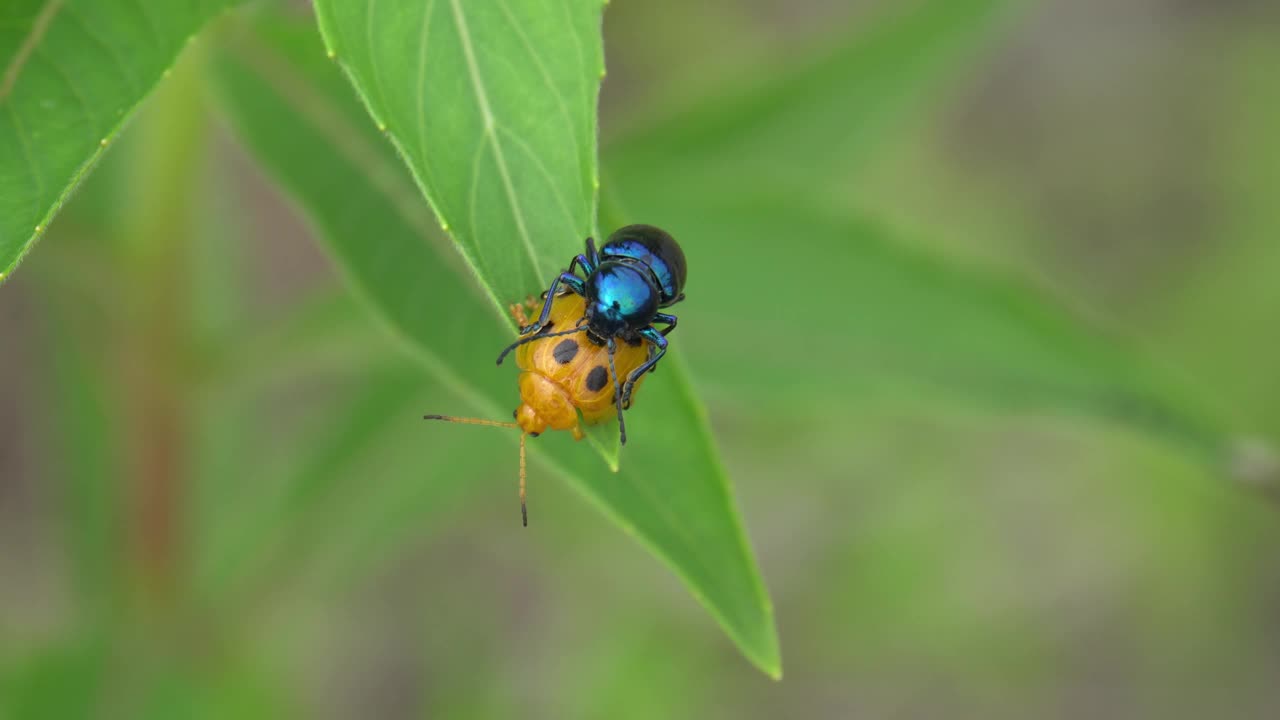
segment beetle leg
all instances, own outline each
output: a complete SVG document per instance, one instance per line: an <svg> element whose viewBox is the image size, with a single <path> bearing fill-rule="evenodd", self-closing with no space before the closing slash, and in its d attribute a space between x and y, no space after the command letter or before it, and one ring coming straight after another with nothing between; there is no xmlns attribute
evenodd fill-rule
<svg viewBox="0 0 1280 720"><path fill-rule="evenodd" d="M496 361L498 365L502 364L506 356L513 350L525 344L538 340L575 334L582 331L576 326L569 329L546 333L531 334L520 338L502 350Z"/></svg>
<svg viewBox="0 0 1280 720"><path fill-rule="evenodd" d="M646 372L652 369L658 361L666 352L668 344L666 337L651 325L640 331L640 335L651 343L654 350L646 362L634 370L628 377L623 385L621 401L623 409L630 406L630 398L636 381Z"/></svg>
<svg viewBox="0 0 1280 720"><path fill-rule="evenodd" d="M585 282L576 275L568 271L562 273L553 280L546 294L542 309L538 319L534 324L521 328L521 335L540 332L547 325L550 315L552 306L561 282L577 294L585 296Z"/></svg>
<svg viewBox="0 0 1280 720"><path fill-rule="evenodd" d="M574 273L576 268L580 266L584 272L588 276L595 271L598 263L592 260L592 256L594 253L594 247L589 246L589 254L580 254L574 257L570 264L568 272ZM588 244L592 239L588 238Z"/></svg>
<svg viewBox="0 0 1280 720"><path fill-rule="evenodd" d="M614 383L615 401L619 425L620 437L620 445L626 446L626 437L625 422L623 416L623 412L625 405L620 389L619 383L619 379L616 372L614 358L616 350L616 340L610 337L607 341L608 358L610 371Z"/></svg>
<svg viewBox="0 0 1280 720"><path fill-rule="evenodd" d="M677 327L677 318L676 316L663 313L657 313L654 318L654 322L664 323L668 326L661 331L661 333L664 337Z"/></svg>

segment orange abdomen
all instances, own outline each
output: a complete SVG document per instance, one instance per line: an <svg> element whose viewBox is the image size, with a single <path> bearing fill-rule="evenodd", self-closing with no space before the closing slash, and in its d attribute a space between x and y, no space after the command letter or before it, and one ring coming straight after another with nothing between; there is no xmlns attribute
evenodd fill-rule
<svg viewBox="0 0 1280 720"><path fill-rule="evenodd" d="M584 326L583 332L526 343L517 349L516 361L523 371L519 383L523 403L517 411L517 420L527 432L542 432L532 428L577 429L579 411L582 421L592 425L615 416L615 384L610 368L607 348L589 339ZM585 305L583 298L575 294L568 294L554 299L547 332L567 330L582 319ZM643 344L633 346L619 341L614 356L614 365L619 379L623 380L648 358L648 347ZM581 430L574 430L575 438L581 435ZM637 380L636 390L642 380Z"/></svg>

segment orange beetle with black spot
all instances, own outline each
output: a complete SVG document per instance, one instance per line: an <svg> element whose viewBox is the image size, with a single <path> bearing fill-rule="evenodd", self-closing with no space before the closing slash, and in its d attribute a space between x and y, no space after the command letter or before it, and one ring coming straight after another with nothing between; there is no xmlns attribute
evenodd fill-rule
<svg viewBox="0 0 1280 720"><path fill-rule="evenodd" d="M521 345L516 351L516 362L520 369L519 386L523 402L515 412L515 419L523 431L535 436L548 429L569 430L577 441L585 437L579 423L598 424L613 416L615 404L615 377L625 377L647 360L648 352L644 346L623 343L618 346L612 359L614 372L610 371L610 358L605 345L590 338L583 325L579 332L559 337L550 337ZM548 331L568 330L584 316L584 298L572 293L554 298ZM644 376L636 381L637 388Z"/></svg>
<svg viewBox="0 0 1280 720"><path fill-rule="evenodd" d="M533 338L516 348L516 362L521 371L518 382L522 402L513 413L515 423L440 415L425 415L429 419L460 423L518 429L522 431L520 446L520 498L523 524L527 526L525 439L550 430L568 430L577 441L586 437L581 425L602 423L617 413L621 421L621 410L615 378L628 376L648 360L650 351L643 344L616 343L612 359L605 344L590 335L584 323L585 301L581 295L567 293L553 298L549 321L541 330L548 336ZM524 304L511 305L512 314L521 328L528 325ZM634 381L632 395L645 378L645 372ZM534 311L542 304L531 299L526 304Z"/></svg>

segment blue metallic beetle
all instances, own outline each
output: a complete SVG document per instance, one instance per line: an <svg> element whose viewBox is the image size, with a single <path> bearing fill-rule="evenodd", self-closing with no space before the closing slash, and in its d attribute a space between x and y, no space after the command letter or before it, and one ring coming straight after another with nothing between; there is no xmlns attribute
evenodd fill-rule
<svg viewBox="0 0 1280 720"><path fill-rule="evenodd" d="M627 440L621 412L630 405L631 395L636 379L654 368L668 348L667 336L677 325L677 317L658 311L682 300L687 271L684 253L673 237L657 227L637 224L617 229L597 253L593 238L586 239L586 252L575 257L567 270L556 277L545 294L545 301L538 320L521 329L521 338L503 351L496 360L500 365L508 352L523 344L544 338L576 332L585 323L588 339L608 348L611 362L619 339L633 346L645 341L650 344L649 358L620 383L612 367L622 444ZM561 291L562 285L585 299L585 313L574 328L547 334L553 300ZM585 279L575 272L579 265L585 274ZM662 330L655 329L654 322L666 325Z"/></svg>

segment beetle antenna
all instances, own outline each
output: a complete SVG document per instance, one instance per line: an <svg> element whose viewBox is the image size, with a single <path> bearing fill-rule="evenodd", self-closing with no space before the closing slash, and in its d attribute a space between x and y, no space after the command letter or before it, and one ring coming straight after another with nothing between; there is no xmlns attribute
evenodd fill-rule
<svg viewBox="0 0 1280 720"><path fill-rule="evenodd" d="M440 420L448 422L486 426L519 429L520 427L517 423L496 421L478 418L468 418L433 414L423 415L424 419L433 420Z"/></svg>
<svg viewBox="0 0 1280 720"><path fill-rule="evenodd" d="M522 525L527 527L526 482L526 440L529 434L522 432L520 440L519 461L519 494L521 507ZM493 427L521 429L517 423L511 422L503 422L477 418L458 417L434 414L424 415L424 419Z"/></svg>
<svg viewBox="0 0 1280 720"><path fill-rule="evenodd" d="M526 443L527 433L522 433L520 441L519 464L519 491L522 520L522 526L527 527L526 484Z"/></svg>
<svg viewBox="0 0 1280 720"><path fill-rule="evenodd" d="M501 365L508 354L517 347L530 342L547 338L572 334L582 331L580 327L576 327L562 331L550 333L537 333L526 337L522 337L514 343L505 348L498 357L497 364Z"/></svg>
<svg viewBox="0 0 1280 720"><path fill-rule="evenodd" d="M619 378L616 372L614 360L614 356L616 348L616 343L614 339L610 338L607 344L609 364L611 373L613 377L615 390L615 402L617 409L617 414L619 423L620 437L620 444L625 446L626 442L625 422L624 421Z"/></svg>

